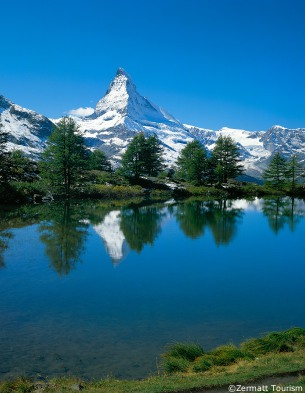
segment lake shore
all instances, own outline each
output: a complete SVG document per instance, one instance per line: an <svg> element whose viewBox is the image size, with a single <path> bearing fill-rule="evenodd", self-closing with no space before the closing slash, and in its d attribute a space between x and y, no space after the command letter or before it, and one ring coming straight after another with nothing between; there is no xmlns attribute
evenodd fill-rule
<svg viewBox="0 0 305 393"><path fill-rule="evenodd" d="M257 386L258 391L297 391L295 390L275 390L275 386L282 389L286 386L295 387L305 388L305 329L294 328L278 333L271 333L261 338L248 340L241 344L239 348L232 345L219 347L209 352L205 352L198 344L186 343L179 343L171 345L163 356L163 372L140 380L120 380L113 378L91 381L85 381L75 377L68 377L54 378L49 380L40 376L35 380L21 378L10 381L0 382L0 393L19 392L29 393L34 392L48 392L52 393L59 392L80 391L96 393L161 393L188 392L196 393L207 392L238 391L238 386ZM179 365L188 361L187 367L179 370ZM169 364L173 365L175 359L177 368L169 368ZM208 360L210 366L205 370ZM263 386L265 390L261 390Z"/></svg>
<svg viewBox="0 0 305 393"><path fill-rule="evenodd" d="M80 185L71 191L70 195L66 195L54 193L46 189L38 182L29 183L25 182L21 183L13 183L0 188L0 204L16 204L49 202L54 200L58 201L68 199L119 200L135 198L156 199L164 200L172 198L181 199L185 199L191 197L214 198L218 199L237 198L272 197L283 197L287 196L297 198L305 198L305 188L301 185L292 191L286 188L280 189L271 188L265 185L238 181L232 181L226 184L210 186L203 185L198 186L187 183L175 181L171 179L163 180L154 178L150 179L140 179L137 183L125 184L102 184Z"/></svg>
<svg viewBox="0 0 305 393"><path fill-rule="evenodd" d="M289 380L295 386L301 386L305 390L305 350L293 353L275 354L263 356L254 362L240 361L228 367L221 367L205 373L178 373L174 375L154 376L141 380L118 380L111 378L105 379L98 381L83 381L76 377L56 378L48 380L44 379L33 381L22 378L8 382L0 382L0 393L17 392L35 393L48 392L52 393L61 392L69 392L82 391L90 393L163 393L185 392L194 393L213 391L218 392L227 391L229 385L265 385L271 381L279 385L283 383L284 387ZM293 376L292 380L285 378L288 376Z"/></svg>

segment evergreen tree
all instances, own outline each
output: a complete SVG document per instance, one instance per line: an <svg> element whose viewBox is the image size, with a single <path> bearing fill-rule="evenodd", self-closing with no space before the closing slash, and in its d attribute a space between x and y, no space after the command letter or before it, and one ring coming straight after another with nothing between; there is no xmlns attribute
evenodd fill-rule
<svg viewBox="0 0 305 393"><path fill-rule="evenodd" d="M212 157L215 161L215 173L219 183L226 183L230 179L234 179L243 173L243 167L240 163L241 161L238 147L234 141L230 136L221 136L217 140L214 148L212 153Z"/></svg>
<svg viewBox="0 0 305 393"><path fill-rule="evenodd" d="M8 182L10 177L9 152L7 151L8 133L6 132L2 129L2 125L0 123L0 185Z"/></svg>
<svg viewBox="0 0 305 393"><path fill-rule="evenodd" d="M111 172L112 168L111 164L104 152L103 152L99 150L95 150L89 154L88 158L88 162L87 162L89 171L90 170L98 170L107 172Z"/></svg>
<svg viewBox="0 0 305 393"><path fill-rule="evenodd" d="M149 176L156 176L162 171L164 167L163 152L160 141L155 135L150 135L146 140L144 152L144 161L145 173Z"/></svg>
<svg viewBox="0 0 305 393"><path fill-rule="evenodd" d="M286 177L288 185L290 189L290 191L294 192L298 183L298 180L302 177L304 177L304 169L300 163L296 155L292 155L286 166Z"/></svg>
<svg viewBox="0 0 305 393"><path fill-rule="evenodd" d="M131 142L129 144L126 150L122 157L120 172L125 176L137 179L144 175L152 176L156 176L163 170L163 158L162 156L163 150L160 142L156 136L152 135L146 138L143 132L135 135Z"/></svg>
<svg viewBox="0 0 305 393"><path fill-rule="evenodd" d="M145 156L146 140L143 132L140 133L135 135L135 136L129 144L125 152L122 156L121 167L121 171L124 175L128 177L132 177L136 179L139 179L141 175L145 174Z"/></svg>
<svg viewBox="0 0 305 393"><path fill-rule="evenodd" d="M8 160L10 167L10 180L17 181L17 182L28 181L30 182L34 180L38 177L38 166L36 162L24 156L23 152L20 150L16 150L11 152Z"/></svg>
<svg viewBox="0 0 305 393"><path fill-rule="evenodd" d="M267 169L263 172L263 177L267 185L269 185L273 188L280 190L284 188L287 174L287 163L284 157L281 156L279 152L277 152L272 158Z"/></svg>
<svg viewBox="0 0 305 393"><path fill-rule="evenodd" d="M188 143L185 148L181 152L177 161L177 168L178 166L177 176L195 184L200 184L205 180L206 176L207 160L207 156L206 152L204 148L199 141L195 140Z"/></svg>
<svg viewBox="0 0 305 393"><path fill-rule="evenodd" d="M71 188L76 185L87 165L86 158L88 156L83 137L81 136L74 120L65 116L60 121L49 138L47 143L47 147L42 155L41 170L42 178L46 179L56 191L63 192L68 196L71 192Z"/></svg>

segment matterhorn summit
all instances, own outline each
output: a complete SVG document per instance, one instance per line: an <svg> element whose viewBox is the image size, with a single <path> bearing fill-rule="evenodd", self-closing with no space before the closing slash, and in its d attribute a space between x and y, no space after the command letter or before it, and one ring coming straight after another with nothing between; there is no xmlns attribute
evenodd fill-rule
<svg viewBox="0 0 305 393"><path fill-rule="evenodd" d="M136 87L131 78L123 68L119 68L104 97L97 103L94 115L97 117L102 117L109 121L110 119L123 120L128 123L132 121L138 123L149 125L156 123L162 123L175 125L184 128L181 124L171 116L167 114L147 99L138 93ZM134 129L138 129L136 125Z"/></svg>
<svg viewBox="0 0 305 393"><path fill-rule="evenodd" d="M156 134L162 143L165 150L166 161L171 162L176 159L179 153L186 143L194 139L187 129L177 120L162 109L138 93L136 86L127 72L123 69L119 68L106 93L98 102L96 106L93 114L82 119L76 119L81 130L88 139L88 143L93 147L99 148L107 153L115 159L119 159L129 143L136 133L143 132L147 135Z"/></svg>
<svg viewBox="0 0 305 393"><path fill-rule="evenodd" d="M182 123L138 92L135 84L129 75L123 68L119 68L104 95L97 103L95 108L79 108L68 112L73 116L86 140L87 145L92 149L98 149L104 151L114 164L118 164L129 143L137 133L144 132L146 136L155 134L163 146L165 162L170 166L174 165L180 152L190 141L199 140L207 150L212 151L219 136L230 136L236 143L239 148L246 174L256 178L261 178L263 172L276 152L280 152L287 160L295 153L301 161L305 162L305 128L290 129L277 125L265 130L252 131L223 127L217 130L212 130ZM0 129L9 133L8 150L20 149L28 156L38 159L45 148L47 139L59 119L48 119L44 116L15 104L0 95Z"/></svg>

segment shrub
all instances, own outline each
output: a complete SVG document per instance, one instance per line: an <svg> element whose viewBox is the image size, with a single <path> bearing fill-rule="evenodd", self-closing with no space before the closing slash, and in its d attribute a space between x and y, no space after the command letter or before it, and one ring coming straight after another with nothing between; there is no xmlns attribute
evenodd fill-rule
<svg viewBox="0 0 305 393"><path fill-rule="evenodd" d="M195 361L193 366L193 370L196 372L203 372L209 370L213 365L209 355L205 355L198 357Z"/></svg>
<svg viewBox="0 0 305 393"><path fill-rule="evenodd" d="M226 366L231 364L235 362L240 359L245 357L244 353L235 346L233 345L227 345L225 346L221 346L209 353L210 359L212 361L213 365L222 366Z"/></svg>
<svg viewBox="0 0 305 393"><path fill-rule="evenodd" d="M245 342L241 346L242 350L250 353L256 356L273 352L277 353L280 352L290 352L300 347L303 347L305 342L305 329L299 328L294 328L283 332L275 333L271 333L263 338L255 339L251 339Z"/></svg>
<svg viewBox="0 0 305 393"><path fill-rule="evenodd" d="M190 361L193 361L198 357L204 354L204 350L203 349L199 344L193 343L176 343L170 346L169 345L168 351L162 356L166 358L168 357L172 358L181 358L186 359Z"/></svg>
<svg viewBox="0 0 305 393"><path fill-rule="evenodd" d="M168 190L163 190L155 189L157 190L152 190L150 194L150 198L155 199L159 199L163 200L166 199L170 199L172 196L172 192Z"/></svg>
<svg viewBox="0 0 305 393"><path fill-rule="evenodd" d="M144 196L144 189L139 186L123 186L119 185L115 186L96 184L92 185L88 185L82 189L81 194L88 197L109 199L112 198L116 199L129 197L140 196Z"/></svg>
<svg viewBox="0 0 305 393"><path fill-rule="evenodd" d="M202 186L194 186L188 185L186 189L190 194L197 196L216 197L220 197L220 198L229 196L228 195L228 193L226 191L212 187Z"/></svg>
<svg viewBox="0 0 305 393"><path fill-rule="evenodd" d="M180 357L173 357L167 356L169 357L166 357L163 363L163 367L165 372L168 373L182 372L186 372L189 367L190 367L191 363L190 361L184 358Z"/></svg>

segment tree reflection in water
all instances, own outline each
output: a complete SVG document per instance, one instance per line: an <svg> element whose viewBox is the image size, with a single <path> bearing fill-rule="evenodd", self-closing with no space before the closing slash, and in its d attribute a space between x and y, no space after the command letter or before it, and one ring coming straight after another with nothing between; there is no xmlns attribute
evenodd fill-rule
<svg viewBox="0 0 305 393"><path fill-rule="evenodd" d="M78 261L80 261L80 256L83 250L87 235L88 226L88 222L83 219L82 209L77 205L72 205L68 202L52 205L45 211L44 218L39 227L39 231L42 233L40 238L46 246L46 254L50 260L52 268L60 275L65 275L75 268Z"/></svg>
<svg viewBox="0 0 305 393"><path fill-rule="evenodd" d="M237 231L237 226L243 214L242 208L234 208L234 205L232 201L224 200L212 200L210 201L187 201L177 205L176 214L176 219L185 235L193 239L203 236L205 227L209 228L213 235L216 244L221 245L228 244L234 237Z"/></svg>
<svg viewBox="0 0 305 393"><path fill-rule="evenodd" d="M120 227L131 250L136 250L139 254L142 250L144 245L148 244L152 245L161 230L162 219L165 213L161 207L150 205L143 206L123 207L121 211L121 220Z"/></svg>
<svg viewBox="0 0 305 393"><path fill-rule="evenodd" d="M4 268L5 266L4 255L3 255L9 245L9 241L13 236L10 232L5 230L1 230L0 233L0 268Z"/></svg>
<svg viewBox="0 0 305 393"><path fill-rule="evenodd" d="M297 225L305 214L304 206L298 203L299 201L298 199L296 202L295 198L283 197L279 197L275 198L268 198L264 199L262 208L263 214L267 217L271 230L276 234L287 225L288 225L291 231L294 231Z"/></svg>
<svg viewBox="0 0 305 393"><path fill-rule="evenodd" d="M169 204L129 203L122 206L104 202L88 201L81 203L53 203L49 205L25 205L7 211L3 209L0 213L0 268L5 266L5 253L11 244L10 240L14 233L11 229L23 228L29 225L38 224L41 240L44 244L46 254L50 261L50 266L60 275L65 275L75 268L81 256L87 237L89 225L97 232L104 242L106 250L113 262L117 263L123 259L129 248L140 253L145 245L152 245L161 231L164 218L169 217L174 217L184 234L191 239L196 239L204 235L207 229L211 231L216 245L226 245L230 243L236 234L244 211L236 206L243 205L230 200L220 200L200 201L188 200ZM271 229L276 234L287 225L292 232L301 219L305 215L305 208L304 201L286 197L260 199L263 214L267 217Z"/></svg>

